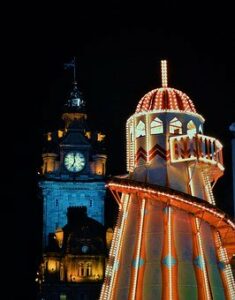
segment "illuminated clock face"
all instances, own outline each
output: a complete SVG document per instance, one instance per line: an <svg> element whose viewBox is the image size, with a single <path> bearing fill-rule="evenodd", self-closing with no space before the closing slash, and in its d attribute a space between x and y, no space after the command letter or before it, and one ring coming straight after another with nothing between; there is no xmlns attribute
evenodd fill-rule
<svg viewBox="0 0 235 300"><path fill-rule="evenodd" d="M90 248L86 245L83 245L81 250L82 250L83 253L87 253L89 249Z"/></svg>
<svg viewBox="0 0 235 300"><path fill-rule="evenodd" d="M66 154L64 160L64 164L68 171L73 172L77 172L81 171L84 167L86 162L84 155L80 152L76 151L71 151Z"/></svg>

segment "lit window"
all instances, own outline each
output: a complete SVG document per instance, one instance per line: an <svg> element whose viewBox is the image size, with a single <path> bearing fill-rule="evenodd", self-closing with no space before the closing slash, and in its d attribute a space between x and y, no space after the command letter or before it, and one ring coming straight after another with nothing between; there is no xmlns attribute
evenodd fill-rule
<svg viewBox="0 0 235 300"><path fill-rule="evenodd" d="M87 263L86 268L86 276L90 277L91 275L92 277L92 267L91 263Z"/></svg>
<svg viewBox="0 0 235 300"><path fill-rule="evenodd" d="M196 127L193 121L191 119L187 125L187 133L189 136L193 136L196 132Z"/></svg>
<svg viewBox="0 0 235 300"><path fill-rule="evenodd" d="M84 266L84 263L79 263L78 274L79 277L91 277L92 275L92 265L89 261L89 263L86 263Z"/></svg>
<svg viewBox="0 0 235 300"><path fill-rule="evenodd" d="M67 300L67 296L64 294L60 294L60 300Z"/></svg>
<svg viewBox="0 0 235 300"><path fill-rule="evenodd" d="M158 134L163 133L163 123L160 119L156 117L151 123L151 134Z"/></svg>
<svg viewBox="0 0 235 300"><path fill-rule="evenodd" d="M170 123L169 132L173 134L182 134L182 123L176 118L175 118L171 120Z"/></svg>
<svg viewBox="0 0 235 300"><path fill-rule="evenodd" d="M143 121L139 121L138 125L136 127L136 136L137 138L143 136L145 136L146 132L145 134L145 123Z"/></svg>
<svg viewBox="0 0 235 300"><path fill-rule="evenodd" d="M84 265L85 264L81 263L79 265L79 269L78 272L79 270L78 274L79 272L79 277L84 277Z"/></svg>

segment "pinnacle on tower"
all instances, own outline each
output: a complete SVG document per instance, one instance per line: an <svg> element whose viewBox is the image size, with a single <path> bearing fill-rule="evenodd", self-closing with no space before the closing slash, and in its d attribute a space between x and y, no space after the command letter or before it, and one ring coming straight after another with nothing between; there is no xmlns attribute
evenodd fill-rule
<svg viewBox="0 0 235 300"><path fill-rule="evenodd" d="M167 61L165 60L161 60L161 72L162 86L163 88L167 88L168 84L167 71Z"/></svg>
<svg viewBox="0 0 235 300"><path fill-rule="evenodd" d="M84 110L85 105L85 101L82 99L81 94L81 93L78 88L78 84L76 78L77 69L76 68L76 57L74 57L72 61L69 63L64 64L65 69L72 69L73 71L73 86L68 99L65 105L69 110L74 111L80 111Z"/></svg>

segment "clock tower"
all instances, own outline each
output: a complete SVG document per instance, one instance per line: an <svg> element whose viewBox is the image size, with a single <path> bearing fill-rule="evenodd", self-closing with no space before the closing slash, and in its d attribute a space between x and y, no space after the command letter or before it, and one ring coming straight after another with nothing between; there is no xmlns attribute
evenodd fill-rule
<svg viewBox="0 0 235 300"><path fill-rule="evenodd" d="M99 293L104 274L106 250L104 223L105 177L107 157L105 153L104 143L105 135L100 132L92 132L88 130L85 103L78 89L77 83L74 79L72 90L65 105L63 114L64 128L57 131L47 133L42 156L42 165L39 183L43 205L43 257L36 280L40 283L40 299L61 299L66 300L75 299L96 299Z"/></svg>

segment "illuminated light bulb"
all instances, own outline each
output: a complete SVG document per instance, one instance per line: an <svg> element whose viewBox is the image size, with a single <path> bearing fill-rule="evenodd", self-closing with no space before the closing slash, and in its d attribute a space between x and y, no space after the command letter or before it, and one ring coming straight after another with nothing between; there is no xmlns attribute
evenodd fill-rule
<svg viewBox="0 0 235 300"><path fill-rule="evenodd" d="M161 60L161 69L162 83L162 87L165 88L166 88L168 83L167 82L167 61L165 60Z"/></svg>

